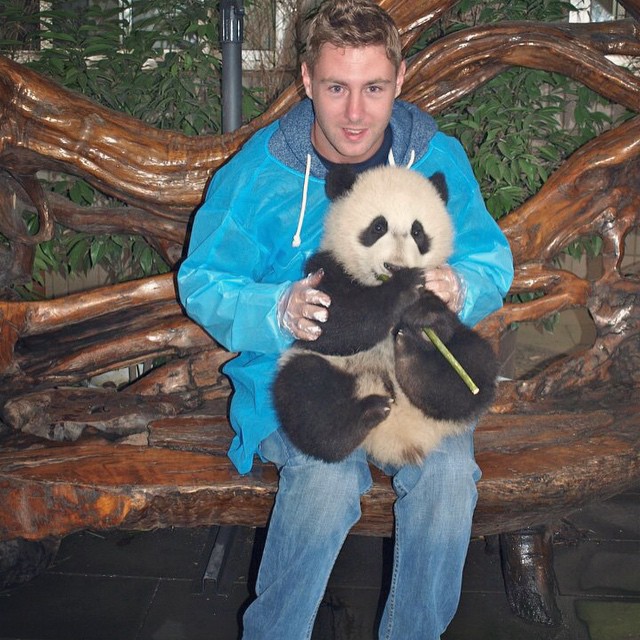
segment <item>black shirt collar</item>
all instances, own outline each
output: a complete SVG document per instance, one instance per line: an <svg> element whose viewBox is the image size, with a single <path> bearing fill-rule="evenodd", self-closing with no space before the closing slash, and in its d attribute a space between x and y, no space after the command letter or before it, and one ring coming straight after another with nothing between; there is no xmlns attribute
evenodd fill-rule
<svg viewBox="0 0 640 640"><path fill-rule="evenodd" d="M357 163L352 163L351 166L356 173L360 173L366 170L378 166L387 165L389 153L392 147L393 137L391 129L389 125L385 131L384 138L381 146L372 157L364 161ZM339 164L335 163L325 158L315 151L328 172Z"/></svg>

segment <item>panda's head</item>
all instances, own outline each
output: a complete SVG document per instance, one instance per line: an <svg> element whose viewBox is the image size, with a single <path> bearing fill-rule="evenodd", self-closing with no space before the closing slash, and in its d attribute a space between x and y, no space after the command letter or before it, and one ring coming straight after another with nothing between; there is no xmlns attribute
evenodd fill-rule
<svg viewBox="0 0 640 640"><path fill-rule="evenodd" d="M326 191L333 201L325 221L325 228L321 248L330 252L354 280L366 286L378 285L384 277L392 277L395 270L407 267L434 268L445 262L452 252L453 230L451 220L446 208L447 192L443 174L437 173L429 179L405 167L381 166L355 175L347 165L341 165L327 176Z"/></svg>

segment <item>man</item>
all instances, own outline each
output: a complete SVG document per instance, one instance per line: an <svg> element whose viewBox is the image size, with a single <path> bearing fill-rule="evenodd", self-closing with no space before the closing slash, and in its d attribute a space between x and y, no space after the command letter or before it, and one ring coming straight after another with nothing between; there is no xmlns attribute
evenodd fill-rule
<svg viewBox="0 0 640 640"><path fill-rule="evenodd" d="M179 294L188 314L225 347L240 354L224 367L235 388L229 416L236 433L229 454L241 474L250 470L255 453L277 465L281 476L256 587L257 596L244 615L244 639L310 639L315 617L336 557L350 529L360 517L360 496L372 485L366 454L359 448L342 462L330 464L306 457L296 449L278 427L270 394L279 355L295 339L314 340L331 312L330 299L322 291L322 273L305 275L304 262L318 247L328 203L323 187L327 169L336 163L351 163L358 171L392 161L428 175L443 171L451 194L448 205L455 226L455 249L449 264L425 274L425 285L439 296L471 326L501 306L514 272L507 242L485 207L467 159L459 143L439 132L433 119L412 105L398 100L405 74L398 32L390 17L371 0L331 0L322 5L309 30L302 75L307 98L278 121L257 132L228 164L217 172L194 222L188 255L178 273ZM420 465L387 469L398 497L395 507L395 558L389 595L380 626L380 639L438 639L456 611L480 473L473 457L472 432L448 439Z"/></svg>

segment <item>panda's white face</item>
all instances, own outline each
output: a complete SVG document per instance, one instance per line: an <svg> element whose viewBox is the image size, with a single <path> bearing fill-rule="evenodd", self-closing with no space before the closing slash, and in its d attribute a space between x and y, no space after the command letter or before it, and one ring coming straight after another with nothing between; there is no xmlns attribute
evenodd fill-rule
<svg viewBox="0 0 640 640"><path fill-rule="evenodd" d="M391 276L396 269L408 267L432 268L443 264L452 252L453 238L453 227L444 202L435 186L421 174L403 167L382 166L365 172L359 175L352 189L333 203L325 221L325 230L321 248L331 252L353 279L368 287L378 285L384 277Z"/></svg>

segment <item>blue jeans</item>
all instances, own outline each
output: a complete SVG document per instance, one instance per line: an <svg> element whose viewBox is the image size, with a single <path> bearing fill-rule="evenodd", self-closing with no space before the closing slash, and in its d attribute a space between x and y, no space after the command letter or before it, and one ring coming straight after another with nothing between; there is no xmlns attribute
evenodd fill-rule
<svg viewBox="0 0 640 640"><path fill-rule="evenodd" d="M366 455L360 448L340 463L326 463L307 457L294 447L282 431L277 431L261 443L261 454L280 469L280 481L256 585L256 598L244 615L244 640L279 638L290 640L308 640L311 636L316 615L335 561L347 535L360 516L360 496L371 487L371 478ZM476 483L481 475L473 456L473 434L447 438L421 465L383 470L393 476L393 485L398 497L395 503L395 540L394 563L389 594L380 624L379 635L380 640L437 640L446 628L458 607L463 568L470 539L472 516L477 497Z"/></svg>

